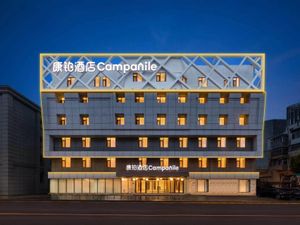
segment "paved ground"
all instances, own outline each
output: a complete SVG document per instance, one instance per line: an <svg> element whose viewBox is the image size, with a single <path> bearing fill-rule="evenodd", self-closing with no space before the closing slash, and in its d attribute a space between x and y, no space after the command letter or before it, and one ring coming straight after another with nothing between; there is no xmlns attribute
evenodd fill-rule
<svg viewBox="0 0 300 225"><path fill-rule="evenodd" d="M0 200L0 225L6 225L31 224L44 225L53 224L57 225L62 224L66 225L70 224L74 225L78 224L82 225L103 224L108 225L112 224L133 225L137 224L142 225L179 224L192 225L197 224L210 225L219 224L224 225L228 224L233 225L257 225L261 224L266 225L270 224L275 225L289 225L300 224L300 202L276 201L269 202L263 200L260 205L258 201L249 203L241 202L170 202L110 202L88 201L66 201L30 200L17 199L13 200Z"/></svg>

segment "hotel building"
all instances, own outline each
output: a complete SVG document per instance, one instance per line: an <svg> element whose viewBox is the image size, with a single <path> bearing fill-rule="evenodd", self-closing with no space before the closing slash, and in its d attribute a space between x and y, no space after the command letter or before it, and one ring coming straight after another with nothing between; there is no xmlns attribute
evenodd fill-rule
<svg viewBox="0 0 300 225"><path fill-rule="evenodd" d="M265 102L265 54L40 54L40 78L43 126L43 145L44 157L51 159L51 172L47 173L50 180L50 193L53 198L66 199L118 199L149 195L185 196L190 195L230 195L251 196L256 194L256 180L260 176L255 170L255 160L263 156L262 140ZM133 66L128 71L123 68L142 63L150 63L148 70L138 71ZM105 65L118 65L109 71Z"/></svg>

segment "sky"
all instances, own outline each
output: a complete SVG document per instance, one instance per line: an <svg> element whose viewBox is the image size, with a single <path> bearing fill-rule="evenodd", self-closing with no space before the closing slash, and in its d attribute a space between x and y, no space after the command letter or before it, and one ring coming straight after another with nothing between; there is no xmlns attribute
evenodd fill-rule
<svg viewBox="0 0 300 225"><path fill-rule="evenodd" d="M17 0L0 0L0 84L10 86L39 105L39 53L69 53L76 52L89 53L128 53L132 52L149 53L228 53L259 52L266 53L266 59L267 119L285 118L286 106L300 101L300 0L275 0L269 1L257 0L216 0L212 1L190 0L152 0L126 0L110 0L104 1L98 0L72 1L62 0L43 1Z"/></svg>

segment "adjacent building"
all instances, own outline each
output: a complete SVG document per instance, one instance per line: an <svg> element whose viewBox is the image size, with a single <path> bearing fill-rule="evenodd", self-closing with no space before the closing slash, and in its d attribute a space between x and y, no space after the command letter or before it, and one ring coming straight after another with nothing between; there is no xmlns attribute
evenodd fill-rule
<svg viewBox="0 0 300 225"><path fill-rule="evenodd" d="M41 140L41 125L40 108L35 104L8 86L0 86L0 156L1 160L0 167L0 172L1 176L0 183L0 194L2 197L16 195L25 195L47 193L48 187L46 168L42 157Z"/></svg>
<svg viewBox="0 0 300 225"><path fill-rule="evenodd" d="M81 198L94 198L105 199L118 196L123 197L145 195L243 195L248 196L256 194L256 180L260 175L255 170L255 160L263 156L263 129L265 97L264 54L40 54L40 77L43 126L43 145L44 157L51 159L51 172L47 173L50 181L50 193L53 198L67 199Z"/></svg>

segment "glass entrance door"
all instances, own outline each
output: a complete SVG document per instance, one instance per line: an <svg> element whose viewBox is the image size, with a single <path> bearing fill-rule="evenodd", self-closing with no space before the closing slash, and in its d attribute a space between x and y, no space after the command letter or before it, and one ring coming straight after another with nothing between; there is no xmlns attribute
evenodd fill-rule
<svg viewBox="0 0 300 225"><path fill-rule="evenodd" d="M184 179L182 178L142 178L138 179L138 178L134 180L135 184L135 193L150 194L155 194L174 193L184 193Z"/></svg>

